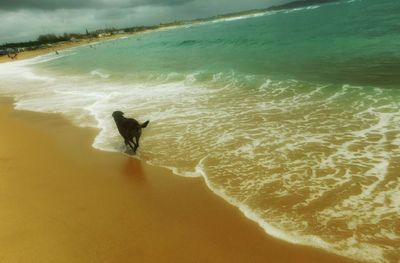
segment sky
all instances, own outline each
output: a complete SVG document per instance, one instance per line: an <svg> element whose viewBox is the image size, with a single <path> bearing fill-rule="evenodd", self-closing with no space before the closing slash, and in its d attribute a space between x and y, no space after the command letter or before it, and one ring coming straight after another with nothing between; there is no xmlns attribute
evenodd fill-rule
<svg viewBox="0 0 400 263"><path fill-rule="evenodd" d="M220 14L265 7L290 2L290 0L0 0L0 44L32 40L36 40L39 35L48 33L61 34L68 32L84 33L86 28L90 31L102 28L108 28L112 27L119 28L144 25L152 25L167 22L205 17Z"/></svg>

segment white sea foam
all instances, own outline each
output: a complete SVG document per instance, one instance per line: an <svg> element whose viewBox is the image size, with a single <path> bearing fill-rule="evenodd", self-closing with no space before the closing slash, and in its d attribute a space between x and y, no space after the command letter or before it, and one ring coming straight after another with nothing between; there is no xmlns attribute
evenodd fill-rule
<svg viewBox="0 0 400 263"><path fill-rule="evenodd" d="M106 73L105 73L100 69L95 69L97 70L93 70L89 73L93 76L99 77L105 79L109 78L110 76L110 74Z"/></svg>
<svg viewBox="0 0 400 263"><path fill-rule="evenodd" d="M298 8L290 9L283 12L287 14L290 13L300 11L307 10L311 10L319 8L321 6L315 5L306 7Z"/></svg>
<svg viewBox="0 0 400 263"><path fill-rule="evenodd" d="M400 195L400 179L395 174L400 158L400 135L398 129L400 118L399 94L388 90L346 86L339 87L322 86L291 80L278 82L266 79L258 89L240 89L240 82L250 78L242 78L234 74L215 74L209 81L198 81L199 73L189 74L184 78L176 73L161 76L152 82L115 82L101 76L106 73L100 69L88 76L74 77L49 75L37 70L35 64L53 58L49 56L37 59L5 64L0 64L0 77L5 81L0 84L0 95L13 95L16 99L16 108L35 111L62 113L78 125L98 128L99 132L93 143L94 147L108 151L125 151L110 115L116 108L141 121L152 120L142 139L138 157L154 165L165 167L182 176L202 176L211 190L238 208L249 218L255 221L269 234L292 243L310 245L350 257L377 262L391 262L399 248L391 246L381 246L379 239L394 241L399 239L400 234L394 226L399 215Z"/></svg>
<svg viewBox="0 0 400 263"><path fill-rule="evenodd" d="M258 17L263 16L267 14L271 13L273 12L259 12L261 13L248 14L250 15L236 16L227 18L217 19L210 22L214 23L223 22L227 22L239 20L245 19Z"/></svg>

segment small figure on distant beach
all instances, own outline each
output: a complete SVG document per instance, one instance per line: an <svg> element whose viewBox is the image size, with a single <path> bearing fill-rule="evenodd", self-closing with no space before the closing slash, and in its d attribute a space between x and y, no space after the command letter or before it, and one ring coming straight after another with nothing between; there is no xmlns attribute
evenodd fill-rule
<svg viewBox="0 0 400 263"><path fill-rule="evenodd" d="M125 145L130 147L133 151L135 153L137 152L136 151L139 146L139 140L141 135L142 129L142 128L146 128L149 123L149 120L148 120L142 124L141 124L136 120L132 118L127 118L123 117L124 113L120 111L117 111L113 112L112 117L113 117L117 127L120 134L124 139ZM135 138L136 142L133 141L133 138Z"/></svg>
<svg viewBox="0 0 400 263"><path fill-rule="evenodd" d="M59 54L58 50L55 50L55 54L58 55L59 55Z"/></svg>
<svg viewBox="0 0 400 263"><path fill-rule="evenodd" d="M12 54L10 53L7 54L8 57L13 60L16 59L17 59L17 57L18 53L16 52Z"/></svg>

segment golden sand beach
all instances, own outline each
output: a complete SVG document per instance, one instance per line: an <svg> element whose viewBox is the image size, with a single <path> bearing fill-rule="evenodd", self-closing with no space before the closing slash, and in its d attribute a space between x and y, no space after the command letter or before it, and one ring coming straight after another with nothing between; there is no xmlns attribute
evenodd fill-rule
<svg viewBox="0 0 400 263"><path fill-rule="evenodd" d="M334 263L354 261L324 252L318 249L290 244L267 236L257 224L247 219L237 209L215 195L208 189L202 179L184 178L174 175L167 170L150 166L138 160L119 153L108 153L95 150L90 146L97 130L74 127L60 115L13 111L12 100L2 98L0 104L0 262L138 262L275 262Z"/></svg>

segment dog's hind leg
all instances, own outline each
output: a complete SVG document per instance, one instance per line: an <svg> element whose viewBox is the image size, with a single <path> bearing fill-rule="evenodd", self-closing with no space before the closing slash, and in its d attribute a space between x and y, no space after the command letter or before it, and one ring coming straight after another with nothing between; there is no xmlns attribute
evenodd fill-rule
<svg viewBox="0 0 400 263"><path fill-rule="evenodd" d="M136 135L135 137L136 141L135 148L135 153L136 151L139 146L139 141L140 135Z"/></svg>
<svg viewBox="0 0 400 263"><path fill-rule="evenodd" d="M130 142L128 141L130 140L125 140L125 145L130 147L133 151L134 152L136 152L136 148L137 148L135 144L135 149Z"/></svg>

